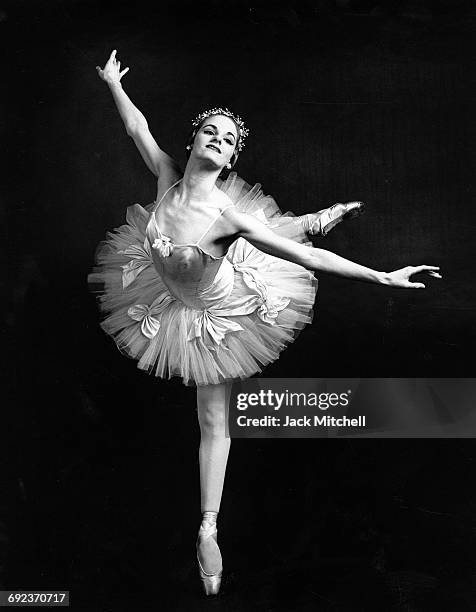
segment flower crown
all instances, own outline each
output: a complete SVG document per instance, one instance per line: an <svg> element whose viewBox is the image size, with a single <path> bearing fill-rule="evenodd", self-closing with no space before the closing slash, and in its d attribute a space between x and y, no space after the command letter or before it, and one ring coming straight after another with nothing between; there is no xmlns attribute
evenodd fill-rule
<svg viewBox="0 0 476 612"><path fill-rule="evenodd" d="M235 115L227 108L222 108L220 107L207 110L198 115L192 122L193 127L198 127L202 123L204 119L213 115L224 115L230 117L238 126L240 131L238 141L237 148L240 152L245 145L244 140L249 134L249 129L245 127L243 120L237 115Z"/></svg>

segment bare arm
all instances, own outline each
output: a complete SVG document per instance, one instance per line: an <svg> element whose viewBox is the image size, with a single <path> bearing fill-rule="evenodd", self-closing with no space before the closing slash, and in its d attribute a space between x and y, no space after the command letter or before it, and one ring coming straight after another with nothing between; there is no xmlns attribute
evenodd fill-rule
<svg viewBox="0 0 476 612"><path fill-rule="evenodd" d="M293 262L313 271L320 271L355 280L402 288L425 288L424 283L416 283L409 280L410 276L418 272L425 272L440 279L439 267L431 266L409 266L390 273L377 271L353 262L327 250L305 246L292 240L279 236L251 215L241 213L233 209L230 209L225 213L235 235L243 237L256 247L267 254Z"/></svg>
<svg viewBox="0 0 476 612"><path fill-rule="evenodd" d="M120 70L120 61L116 61L116 51L114 50L104 68L96 67L99 75L108 85L119 113L124 123L127 134L132 137L144 161L153 174L166 184L175 179L177 174L181 174L178 164L160 148L149 130L146 119L139 109L134 105L122 87L121 79L129 69Z"/></svg>

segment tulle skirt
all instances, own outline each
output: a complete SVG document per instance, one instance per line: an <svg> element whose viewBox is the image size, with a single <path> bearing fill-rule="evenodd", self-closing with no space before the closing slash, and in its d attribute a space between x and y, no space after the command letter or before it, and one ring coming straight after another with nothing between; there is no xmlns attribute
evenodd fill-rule
<svg viewBox="0 0 476 612"><path fill-rule="evenodd" d="M145 231L150 215L150 208L135 204L127 208L126 223L109 233L96 250L96 264L88 279L90 290L98 295L99 308L103 316L101 328L114 339L119 351L138 361L137 367L157 377L168 378L179 375L185 385L209 385L247 378L261 371L268 364L273 362L304 326L312 321L317 282L313 273L299 265L263 253L241 237L229 247L224 265L233 266L233 287L225 301L205 312L190 307L169 293L147 252ZM225 181L217 180L217 186L226 193L240 211L254 215L278 234L312 247L298 218L291 213L282 214L274 199L262 192L260 184L250 185L232 172ZM130 271L134 277L133 282L123 280ZM249 304L246 308L236 306L244 303ZM137 304L143 305L144 309L137 309ZM131 260L130 252L137 254ZM123 254L129 248L129 256Z"/></svg>

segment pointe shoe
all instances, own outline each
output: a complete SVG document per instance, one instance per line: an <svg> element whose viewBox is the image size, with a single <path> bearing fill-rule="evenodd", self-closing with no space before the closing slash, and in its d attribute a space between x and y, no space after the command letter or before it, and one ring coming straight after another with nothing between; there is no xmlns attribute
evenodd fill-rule
<svg viewBox="0 0 476 612"><path fill-rule="evenodd" d="M199 557L199 546L202 541L210 538L220 553L217 542L217 531L216 524L206 524L206 528L202 525L200 528L197 541L197 557L200 579L201 577L204 592L206 596L214 595L218 595L220 588L223 568L221 567L219 571L215 573L209 573L204 570Z"/></svg>
<svg viewBox="0 0 476 612"><path fill-rule="evenodd" d="M307 232L311 235L318 235L325 236L338 224L345 219L352 218L359 216L364 212L365 204L359 201L353 201L345 203L337 203L329 208L317 212L309 215L310 219L310 226Z"/></svg>

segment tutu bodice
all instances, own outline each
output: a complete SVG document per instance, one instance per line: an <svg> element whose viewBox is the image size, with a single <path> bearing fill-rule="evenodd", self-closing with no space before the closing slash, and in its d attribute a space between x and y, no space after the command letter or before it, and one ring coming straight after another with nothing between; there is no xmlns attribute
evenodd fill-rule
<svg viewBox="0 0 476 612"><path fill-rule="evenodd" d="M145 233L150 246L153 263L158 273L172 295L190 308L205 309L213 305L218 305L227 298L233 288L234 274L233 266L225 255L217 257L209 253L203 248L202 243L221 214L234 205L231 203L217 212L196 242L178 244L171 238L161 232L157 219L157 210L167 194L180 181L176 181L164 194L158 203L153 207Z"/></svg>
<svg viewBox="0 0 476 612"><path fill-rule="evenodd" d="M217 180L217 187L227 196L222 206L204 211L205 227L183 227L188 231L197 230L198 240L185 243L174 242L173 238L162 232L157 217L157 211L169 189L159 201L146 209L137 204L127 208L126 223L107 235L96 251L96 267L89 277L90 289L99 295L100 307L105 316L100 326L115 340L119 350L138 361L138 367L158 377L180 376L185 384L206 385L247 378L262 370L263 366L274 361L288 344L293 341L301 328L312 321L317 282L313 273L298 265L263 253L244 239L237 238L222 257L214 256L206 245L206 239L218 218L230 207L254 216L279 235L310 245L301 223L292 213L282 214L273 198L262 193L259 183L252 187L232 172L225 181Z"/></svg>

